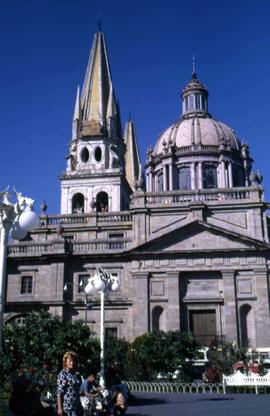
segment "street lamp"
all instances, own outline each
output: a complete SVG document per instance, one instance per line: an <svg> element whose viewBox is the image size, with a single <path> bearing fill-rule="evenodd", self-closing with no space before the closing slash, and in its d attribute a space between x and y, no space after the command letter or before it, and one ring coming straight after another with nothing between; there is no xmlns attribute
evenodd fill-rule
<svg viewBox="0 0 270 416"><path fill-rule="evenodd" d="M97 292L100 293L100 311L101 315L100 322L100 345L101 349L100 354L100 384L103 389L105 386L105 374L104 351L104 341L105 337L104 326L104 302L105 294L117 291L120 287L120 283L118 277L114 276L109 273L102 271L104 270L99 269L97 273L92 277L89 278L85 290L86 295L93 294Z"/></svg>
<svg viewBox="0 0 270 416"><path fill-rule="evenodd" d="M24 196L13 188L16 196L16 202L13 204L10 200L11 194L9 193L8 188L1 192L0 193L0 354L2 350L2 336L3 326L4 306L6 287L6 271L7 249L9 234L10 232L13 239L17 240L21 240L26 237L27 233L37 227L38 223L38 217L33 210L34 200Z"/></svg>

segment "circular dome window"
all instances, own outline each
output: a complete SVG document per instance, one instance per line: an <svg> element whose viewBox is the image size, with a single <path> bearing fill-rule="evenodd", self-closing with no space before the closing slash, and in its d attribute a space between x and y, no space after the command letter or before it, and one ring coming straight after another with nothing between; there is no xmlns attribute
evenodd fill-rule
<svg viewBox="0 0 270 416"><path fill-rule="evenodd" d="M88 161L89 157L89 152L87 148L85 147L84 147L81 152L81 159L85 164Z"/></svg>
<svg viewBox="0 0 270 416"><path fill-rule="evenodd" d="M102 155L102 149L99 147L98 146L95 150L94 156L96 161L99 162L101 161Z"/></svg>

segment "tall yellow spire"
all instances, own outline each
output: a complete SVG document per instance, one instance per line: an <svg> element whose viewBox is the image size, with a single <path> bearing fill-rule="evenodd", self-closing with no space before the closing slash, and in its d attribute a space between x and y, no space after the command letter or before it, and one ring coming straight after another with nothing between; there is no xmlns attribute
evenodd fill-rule
<svg viewBox="0 0 270 416"><path fill-rule="evenodd" d="M116 136L118 132L117 132L114 126L117 126L118 115L115 97L106 47L103 31L99 30L94 37L89 60L87 67L82 93L81 100L82 126L90 124L92 125L92 130L97 131L99 125L101 133ZM90 130L86 129L91 134L91 127Z"/></svg>
<svg viewBox="0 0 270 416"><path fill-rule="evenodd" d="M134 125L132 121L128 120L125 127L124 136L124 140L126 145L125 166L126 174L126 178L132 190L135 191L138 185L138 181L141 180L142 170L139 153Z"/></svg>

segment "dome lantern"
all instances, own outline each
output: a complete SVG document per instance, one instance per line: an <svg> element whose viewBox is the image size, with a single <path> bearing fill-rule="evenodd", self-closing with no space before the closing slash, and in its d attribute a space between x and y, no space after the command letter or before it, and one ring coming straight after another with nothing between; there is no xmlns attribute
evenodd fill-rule
<svg viewBox="0 0 270 416"><path fill-rule="evenodd" d="M183 90L181 95L182 101L182 115L185 116L194 113L208 113L208 92L205 86L198 80L197 75L193 70L191 80Z"/></svg>

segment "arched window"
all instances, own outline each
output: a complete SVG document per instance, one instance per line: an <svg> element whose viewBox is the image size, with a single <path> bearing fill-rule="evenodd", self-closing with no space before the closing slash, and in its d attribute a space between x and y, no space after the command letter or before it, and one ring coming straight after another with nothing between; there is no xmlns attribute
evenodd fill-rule
<svg viewBox="0 0 270 416"><path fill-rule="evenodd" d="M74 195L72 199L72 213L84 213L84 196L80 193L78 193Z"/></svg>
<svg viewBox="0 0 270 416"><path fill-rule="evenodd" d="M253 311L250 305L246 304L241 306L240 311L240 317L241 339L241 346L244 347L254 347L255 341L255 334L253 328L255 327L253 322L254 320Z"/></svg>
<svg viewBox="0 0 270 416"><path fill-rule="evenodd" d="M163 320L164 312L163 308L160 306L155 306L152 311L152 331L165 330Z"/></svg>
<svg viewBox="0 0 270 416"><path fill-rule="evenodd" d="M29 315L27 314L22 314L18 315L13 316L9 319L4 322L8 322L9 324L13 324L19 327L21 327L25 326L25 324L26 320Z"/></svg>
<svg viewBox="0 0 270 416"><path fill-rule="evenodd" d="M217 188L217 168L215 167L217 166L205 164L207 165L203 165L203 188Z"/></svg>
<svg viewBox="0 0 270 416"><path fill-rule="evenodd" d="M104 212L108 211L108 194L105 192L99 192L96 197L96 200L97 212Z"/></svg>
<svg viewBox="0 0 270 416"><path fill-rule="evenodd" d="M179 189L182 190L187 190L191 189L191 175L190 168L188 167L181 167L179 170Z"/></svg>

